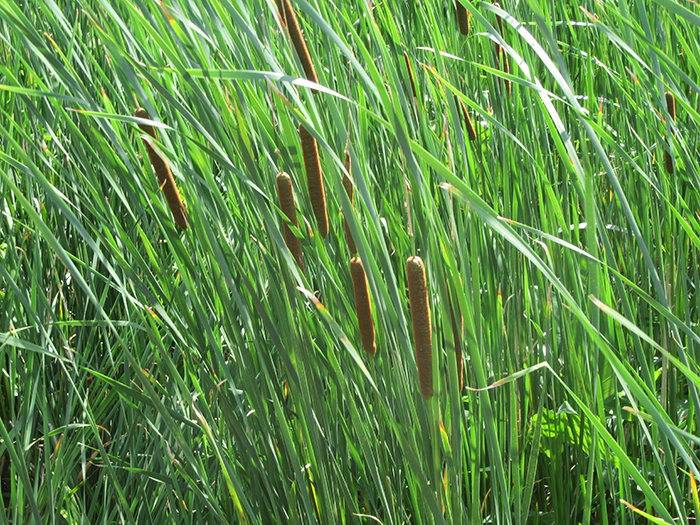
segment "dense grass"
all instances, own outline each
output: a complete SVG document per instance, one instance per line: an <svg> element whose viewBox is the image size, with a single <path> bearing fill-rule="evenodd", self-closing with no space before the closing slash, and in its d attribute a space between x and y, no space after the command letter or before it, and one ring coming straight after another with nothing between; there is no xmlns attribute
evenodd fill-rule
<svg viewBox="0 0 700 525"><path fill-rule="evenodd" d="M699 356L700 180L698 176L700 7L672 0L566 3L544 0L461 3L471 15L469 37L460 34L454 2L292 2L320 83L309 83L274 2L267 0L0 0L0 434L1 524L46 523L455 523L695 523L698 501ZM405 263L413 255L425 261L432 335L433 397L424 401L419 385ZM364 264L374 318L376 357L364 352L358 327L344 219ZM331 233L322 240L309 197L298 129L301 123L318 142ZM149 159L149 149L166 158L187 209L189 230L177 228ZM289 172L294 186L299 228L279 208L276 175ZM304 274L285 244L283 224L302 240ZM346 145L350 152L354 205L342 185ZM464 353L464 390L459 386L455 339ZM667 113L666 91L676 95L676 122ZM476 140L469 140L465 109L475 125ZM137 107L144 107L153 122L133 117ZM156 141L138 126L157 125Z"/></svg>

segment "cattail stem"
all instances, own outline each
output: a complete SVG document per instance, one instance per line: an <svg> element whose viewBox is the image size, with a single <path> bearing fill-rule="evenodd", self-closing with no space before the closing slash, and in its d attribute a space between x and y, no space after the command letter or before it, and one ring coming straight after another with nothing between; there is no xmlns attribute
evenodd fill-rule
<svg viewBox="0 0 700 525"><path fill-rule="evenodd" d="M188 217L172 174L168 165L147 140L143 139L150 160L154 170L158 178L159 184L163 191L167 202L176 223L181 229L186 231L188 228ZM157 141L157 135L153 126L145 124L137 124L142 131ZM146 119L150 118L148 114L144 108L138 108L135 113L135 117Z"/></svg>
<svg viewBox="0 0 700 525"><path fill-rule="evenodd" d="M413 328L416 357L421 393L424 399L429 399L433 394L432 353L432 331L425 270L421 257L414 256L407 259L406 268Z"/></svg>
<svg viewBox="0 0 700 525"><path fill-rule="evenodd" d="M460 0L455 0L457 17L459 29L461 34L465 36L469 36L469 14L466 9L459 1Z"/></svg>
<svg viewBox="0 0 700 525"><path fill-rule="evenodd" d="M276 179L280 209L294 226L298 228L298 222L291 178L286 172L282 172L277 175ZM300 240L294 235L286 221L283 226L284 232L285 243L302 272L305 273L305 268L302 249Z"/></svg>
<svg viewBox="0 0 700 525"><path fill-rule="evenodd" d="M365 271L362 262L360 258L352 258L350 265L353 283L356 311L363 348L369 355L373 356L376 354L375 331Z"/></svg>
<svg viewBox="0 0 700 525"><path fill-rule="evenodd" d="M299 131L307 179L307 186L312 207L319 229L319 233L324 240L327 236L329 231L329 226L327 212L324 186L323 182L318 149L316 140L300 123Z"/></svg>
<svg viewBox="0 0 700 525"><path fill-rule="evenodd" d="M467 128L467 134L470 141L475 141L477 137L476 136L476 132L472 121L466 107L465 103L454 94L453 95L455 104L462 120L465 124Z"/></svg>
<svg viewBox="0 0 700 525"><path fill-rule="evenodd" d="M291 40L301 63L307 79L315 83L319 83L306 43L300 28L293 8L291 4L290 0L276 0L280 17L287 26ZM312 90L313 93L317 93L317 90Z"/></svg>
<svg viewBox="0 0 700 525"><path fill-rule="evenodd" d="M675 97L673 93L669 91L665 92L665 97L667 105L667 109L670 116L675 124L676 118L676 108ZM665 165L667 173L673 174L674 168L674 164L672 156L668 150L664 149ZM675 133L673 136L675 137Z"/></svg>
<svg viewBox="0 0 700 525"><path fill-rule="evenodd" d="M354 199L354 186L348 175L351 171L351 158L348 150L346 148L345 155L345 172L343 175L342 184L347 194L352 206ZM348 248L351 254L357 254L357 249L353 237L348 224L347 218L344 218L344 227L346 240Z"/></svg>
<svg viewBox="0 0 700 525"><path fill-rule="evenodd" d="M404 50L403 52L408 74L414 100L417 102L417 93L416 89L414 76L412 67L408 53Z"/></svg>
<svg viewBox="0 0 700 525"><path fill-rule="evenodd" d="M457 323L454 312L449 292L449 285L447 299L453 333L458 380L459 392L463 391L464 383L464 376L463 355L461 342L462 336L463 320L458 304L457 307L457 319L459 319L459 324Z"/></svg>

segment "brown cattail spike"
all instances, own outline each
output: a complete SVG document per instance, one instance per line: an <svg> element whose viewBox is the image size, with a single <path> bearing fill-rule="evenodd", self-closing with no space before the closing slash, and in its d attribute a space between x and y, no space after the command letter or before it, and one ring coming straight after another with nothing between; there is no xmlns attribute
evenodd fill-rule
<svg viewBox="0 0 700 525"><path fill-rule="evenodd" d="M470 141L476 141L476 132L472 121L467 110L465 103L454 94L453 95L455 104L462 120L466 124L468 137Z"/></svg>
<svg viewBox="0 0 700 525"><path fill-rule="evenodd" d="M463 391L464 383L464 376L463 355L461 343L462 335L463 320L458 304L457 307L457 317L459 321L459 325L456 321L449 292L449 285L447 299L451 320L455 350L456 361L459 392Z"/></svg>
<svg viewBox="0 0 700 525"><path fill-rule="evenodd" d="M285 215L294 226L298 228L298 223L291 179L289 175L285 172L280 172L276 178L278 196L280 208ZM283 228L284 230L285 243L302 272L305 273L305 269L300 239L294 235L286 221Z"/></svg>
<svg viewBox="0 0 700 525"><path fill-rule="evenodd" d="M417 93L416 89L414 76L410 60L408 53L405 51L403 52L408 74L414 100L418 101L417 100Z"/></svg>
<svg viewBox="0 0 700 525"><path fill-rule="evenodd" d="M675 97L673 93L668 90L665 95L667 105L667 109L670 116L674 123L676 122L676 106Z"/></svg>
<svg viewBox="0 0 700 525"><path fill-rule="evenodd" d="M345 152L345 169L346 173L343 174L342 184L347 194L351 204L353 204L354 196L354 186L348 175L351 171L351 159L348 149ZM346 218L344 218L344 227L347 245L351 254L357 254L357 249Z"/></svg>
<svg viewBox="0 0 700 525"><path fill-rule="evenodd" d="M674 164L672 155L671 155L667 149L664 149L664 158L665 168L668 174L673 174L674 172Z"/></svg>
<svg viewBox="0 0 700 525"><path fill-rule="evenodd" d="M361 259L354 257L350 262L353 284L357 318L363 347L366 352L373 357L376 354L375 331L366 277L364 268Z"/></svg>
<svg viewBox="0 0 700 525"><path fill-rule="evenodd" d="M502 67L503 72L510 74L509 62L507 55L504 51L499 43L495 43L496 57L497 63L503 62ZM496 19L498 24L500 37L503 37L503 25L502 18L496 14ZM512 91L512 86L510 80L505 80L506 87L505 88L507 94L510 98ZM494 6L500 9L501 7L499 2L493 2ZM498 78L499 87L503 86L501 77Z"/></svg>
<svg viewBox="0 0 700 525"><path fill-rule="evenodd" d="M276 0L278 10L281 19L287 26L292 43L296 51L305 73L307 80L317 83L319 83L306 43L300 28L294 11L292 6L290 0ZM313 93L317 93L317 90L312 90Z"/></svg>
<svg viewBox="0 0 700 525"><path fill-rule="evenodd" d="M307 179L307 186L312 207L319 229L319 233L324 240L327 236L329 231L329 226L326 205L325 193L317 144L315 139L300 123L299 131Z"/></svg>
<svg viewBox="0 0 700 525"><path fill-rule="evenodd" d="M507 74L511 74L510 73L509 61L507 53L503 52L502 51L503 68L503 72ZM505 82L507 96L510 97L512 93L512 85L511 81L506 79Z"/></svg>
<svg viewBox="0 0 700 525"><path fill-rule="evenodd" d="M463 5L461 4L459 0L455 0L457 16L458 24L461 35L468 36L469 34L469 14Z"/></svg>
<svg viewBox="0 0 700 525"><path fill-rule="evenodd" d="M503 36L503 29L502 20L500 16L496 15L496 19L499 27L499 32L501 36L502 38ZM497 58L499 56L502 51L501 47L499 43L496 43L495 46ZM501 7L499 2L493 2L494 6L500 9Z"/></svg>
<svg viewBox="0 0 700 525"><path fill-rule="evenodd" d="M422 258L415 256L407 259L406 268L408 285L416 356L421 393L424 399L429 399L433 394L432 353L432 332L425 269Z"/></svg>
<svg viewBox="0 0 700 525"><path fill-rule="evenodd" d="M170 169L166 162L161 158L148 141L144 139L144 143L146 147L148 155L154 170L158 178L159 184L163 191L167 202L176 223L181 229L186 231L188 228L188 217ZM157 135L153 126L144 124L138 124L140 129L154 139L157 139ZM149 119L150 117L144 108L138 108L135 113L136 118Z"/></svg>
<svg viewBox="0 0 700 525"><path fill-rule="evenodd" d="M676 118L676 108L675 97L673 93L668 90L665 95L667 105L667 109L670 116L675 124ZM673 158L668 150L664 149L664 153L665 167L668 174L673 174L674 168Z"/></svg>

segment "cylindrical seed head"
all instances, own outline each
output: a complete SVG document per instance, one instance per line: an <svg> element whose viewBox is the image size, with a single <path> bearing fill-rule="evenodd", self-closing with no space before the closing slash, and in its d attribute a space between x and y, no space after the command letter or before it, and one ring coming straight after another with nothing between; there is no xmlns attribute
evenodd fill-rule
<svg viewBox="0 0 700 525"><path fill-rule="evenodd" d="M414 256L407 259L406 268L413 328L416 357L421 393L424 399L429 399L433 394L432 353L432 331L425 270L421 257Z"/></svg>
<svg viewBox="0 0 700 525"><path fill-rule="evenodd" d="M350 265L353 283L356 311L363 348L369 355L373 356L376 354L375 331L367 282L364 268L360 258L352 258Z"/></svg>
<svg viewBox="0 0 700 525"><path fill-rule="evenodd" d="M673 93L668 90L665 94L668 112L674 123L676 120L676 106L675 97Z"/></svg>
<svg viewBox="0 0 700 525"><path fill-rule="evenodd" d="M673 174L674 172L674 167L673 158L669 152L665 149L664 150L664 160L665 168L668 174Z"/></svg>
<svg viewBox="0 0 700 525"><path fill-rule="evenodd" d="M408 73L413 96L416 101L417 99L417 94L414 77L412 66L410 60L408 53L404 49L403 53Z"/></svg>
<svg viewBox="0 0 700 525"><path fill-rule="evenodd" d="M305 73L307 79L318 84L318 79L305 40L301 31L293 8L291 4L290 0L276 0L279 13L281 19L286 22L292 43L296 51ZM317 93L317 90L312 90L313 93Z"/></svg>
<svg viewBox="0 0 700 525"><path fill-rule="evenodd" d="M673 93L668 90L665 95L667 105L667 109L670 116L675 124L676 118L676 108L675 97ZM668 174L673 174L674 170L674 166L673 159L672 155L666 150L664 150L664 155L665 167ZM675 132L673 136L675 137Z"/></svg>
<svg viewBox="0 0 700 525"><path fill-rule="evenodd" d="M465 36L469 36L469 14L463 5L458 1L460 0L455 0L457 17L459 29L461 34Z"/></svg>
<svg viewBox="0 0 700 525"><path fill-rule="evenodd" d="M503 29L502 20L500 16L496 15L496 19L499 27L499 32L502 37L503 35ZM496 42L495 45L496 52L497 58L499 57L502 51L500 44ZM493 2L494 6L500 9L501 7L499 2Z"/></svg>
<svg viewBox="0 0 700 525"><path fill-rule="evenodd" d="M320 235L324 240L327 236L329 231L329 227L326 204L324 184L323 182L320 161L316 140L300 123L299 130L307 179L307 186L312 207L318 226Z"/></svg>
<svg viewBox="0 0 700 525"><path fill-rule="evenodd" d="M507 74L511 74L510 73L509 61L507 53L503 52L502 54L503 66L503 72ZM507 96L510 97L512 93L512 85L511 81L506 79L505 82Z"/></svg>
<svg viewBox="0 0 700 525"><path fill-rule="evenodd" d="M343 174L342 184L352 205L354 201L354 186L348 175L351 171L351 160L349 151L345 150L345 167L346 173ZM357 249L346 218L344 218L344 227L347 245L351 254L357 254Z"/></svg>
<svg viewBox="0 0 700 525"><path fill-rule="evenodd" d="M294 226L298 228L298 224L292 182L290 177L286 172L282 172L277 175L276 179L280 209ZM285 221L283 228L285 240L286 244L297 264L303 273L305 273L305 268L302 249L300 240L293 233Z"/></svg>
<svg viewBox="0 0 700 525"><path fill-rule="evenodd" d="M474 126L467 109L466 104L453 93L455 104L460 115L467 128L467 134L470 141L475 141L477 137L476 136L476 132Z"/></svg>
<svg viewBox="0 0 700 525"><path fill-rule="evenodd" d="M167 202L176 223L181 229L186 231L188 228L188 217L172 174L168 165L156 152L149 142L144 139L144 143L150 160L154 170L158 178L159 184L163 191ZM139 128L154 139L157 139L157 135L153 126L144 124L138 124ZM144 108L138 108L135 113L135 117L146 119L150 118L148 114Z"/></svg>

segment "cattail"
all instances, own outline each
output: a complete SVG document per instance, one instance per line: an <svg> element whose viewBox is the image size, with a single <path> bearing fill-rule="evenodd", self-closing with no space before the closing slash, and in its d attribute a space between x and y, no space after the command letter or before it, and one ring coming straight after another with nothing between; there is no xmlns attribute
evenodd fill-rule
<svg viewBox="0 0 700 525"><path fill-rule="evenodd" d="M353 284L357 318L363 347L366 352L373 357L376 354L375 331L365 271L362 262L360 258L354 257L350 262Z"/></svg>
<svg viewBox="0 0 700 525"><path fill-rule="evenodd" d="M459 325L456 321L449 292L449 285L447 299L452 326L455 351L459 392L463 391L464 381L464 377L463 356L461 343L462 335L463 320L458 304L457 307L457 317L459 320Z"/></svg>
<svg viewBox="0 0 700 525"><path fill-rule="evenodd" d="M403 52L406 65L408 71L409 79L414 99L417 101L417 94L413 72L411 64L408 53L404 50Z"/></svg>
<svg viewBox="0 0 700 525"><path fill-rule="evenodd" d="M667 109L670 116L675 124L676 118L676 110L675 97L673 93L668 90L665 95L667 105ZM672 174L673 172L673 158L668 150L664 150L665 161L665 165L667 173ZM674 135L675 138L675 132Z"/></svg>
<svg viewBox="0 0 700 525"><path fill-rule="evenodd" d="M307 80L317 83L319 83L305 40L299 26L295 13L291 4L290 0L276 0L280 17L287 26L291 40L304 70ZM313 93L317 93L317 90L312 90Z"/></svg>
<svg viewBox="0 0 700 525"><path fill-rule="evenodd" d="M292 189L292 182L290 176L285 172L281 172L277 175L276 179L280 209L294 226L298 228L298 223L294 197ZM285 243L302 272L305 273L305 269L301 244L299 238L295 236L286 221L283 228L284 230Z"/></svg>
<svg viewBox="0 0 700 525"><path fill-rule="evenodd" d="M460 98L453 94L455 104L463 122L466 124L468 137L470 141L476 141L476 132L472 121L470 117L465 104Z"/></svg>
<svg viewBox="0 0 700 525"><path fill-rule="evenodd" d="M351 158L348 150L346 148L345 155L345 169L346 173L343 174L342 184L347 194L351 204L353 204L354 196L354 186L348 175L351 171ZM344 218L344 227L347 245L350 253L355 254L357 253L357 248L348 224L347 218Z"/></svg>
<svg viewBox="0 0 700 525"><path fill-rule="evenodd" d="M502 61L502 71L508 74L510 73L509 62L507 55L502 48L500 44L496 41L495 46L497 63ZM503 37L503 25L502 18L496 14L496 19L498 24L500 37ZM512 92L512 85L509 80L505 80L505 87L507 95L510 97ZM493 5L500 9L501 7L499 2L494 2ZM502 79L499 77L498 81L499 87L502 86Z"/></svg>
<svg viewBox="0 0 700 525"><path fill-rule="evenodd" d="M675 97L673 93L668 90L665 95L667 105L667 109L670 116L674 123L676 122L676 106Z"/></svg>
<svg viewBox="0 0 700 525"><path fill-rule="evenodd" d="M507 53L503 52L502 51L503 69L503 73L510 74L509 62ZM506 92L509 98L512 93L512 84L510 80L505 79Z"/></svg>
<svg viewBox="0 0 700 525"><path fill-rule="evenodd" d="M503 29L502 20L500 16L496 15L496 19L499 27L499 32L502 38L503 34ZM500 44L497 41L495 44L496 53L497 57L499 56L502 51ZM494 6L500 9L501 7L499 2L493 2Z"/></svg>
<svg viewBox="0 0 700 525"><path fill-rule="evenodd" d="M461 4L459 0L455 0L457 16L458 24L461 35L468 36L469 34L469 14L463 5Z"/></svg>
<svg viewBox="0 0 700 525"><path fill-rule="evenodd" d="M144 143L146 147L148 155L154 170L158 178L159 184L163 191L167 202L176 223L182 230L188 230L188 217L170 169L168 165L156 152L148 141L144 139ZM153 126L144 124L138 124L139 128L154 139L157 139L157 135ZM149 115L144 108L138 108L135 113L136 118L149 119Z"/></svg>
<svg viewBox="0 0 700 525"><path fill-rule="evenodd" d="M407 259L406 268L408 285L416 356L421 393L424 399L429 399L433 394L432 359L432 332L425 269L421 257L414 256Z"/></svg>
<svg viewBox="0 0 700 525"><path fill-rule="evenodd" d="M326 205L325 193L321 170L319 155L316 140L300 123L299 130L303 155L307 178L307 186L312 207L319 229L320 234L323 239L327 237L329 230L329 226Z"/></svg>

